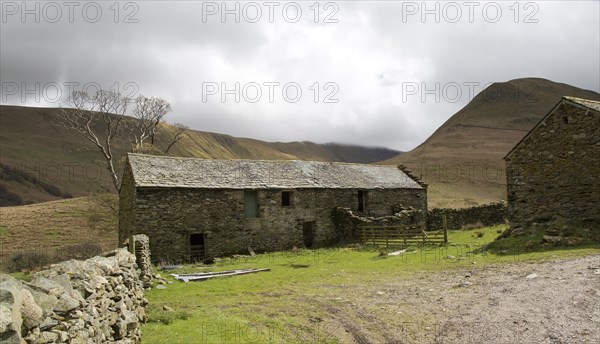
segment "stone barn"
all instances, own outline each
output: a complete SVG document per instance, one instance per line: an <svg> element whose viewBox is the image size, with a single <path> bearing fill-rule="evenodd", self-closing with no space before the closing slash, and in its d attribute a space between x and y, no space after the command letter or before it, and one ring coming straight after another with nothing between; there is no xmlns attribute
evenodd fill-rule
<svg viewBox="0 0 600 344"><path fill-rule="evenodd" d="M505 157L507 182L508 217L512 228L528 228L534 223L551 223L580 226L587 226L600 223L600 102L569 97L563 97L558 103Z"/></svg>
<svg viewBox="0 0 600 344"><path fill-rule="evenodd" d="M296 161L217 160L128 154L120 192L119 239L122 243L132 234L144 234L149 235L153 261L184 262L237 253L248 253L248 246L259 252L290 249L294 247L316 247L329 245L347 239L348 234L336 229L333 216L335 207L344 207L372 216L390 215L399 209L427 210L427 186L416 181L397 167L344 163Z"/></svg>

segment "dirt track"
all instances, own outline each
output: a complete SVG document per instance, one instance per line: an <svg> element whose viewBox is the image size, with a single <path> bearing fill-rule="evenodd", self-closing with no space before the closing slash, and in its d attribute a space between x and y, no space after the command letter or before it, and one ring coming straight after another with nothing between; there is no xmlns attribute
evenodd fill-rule
<svg viewBox="0 0 600 344"><path fill-rule="evenodd" d="M324 325L336 340L347 343L600 343L600 254L581 258L540 262L527 262L504 265L480 267L474 266L469 270L455 270L450 272L418 273L413 278L376 285L363 285L339 291L340 296L331 307L332 300L313 300L328 304L328 312L331 316Z"/></svg>

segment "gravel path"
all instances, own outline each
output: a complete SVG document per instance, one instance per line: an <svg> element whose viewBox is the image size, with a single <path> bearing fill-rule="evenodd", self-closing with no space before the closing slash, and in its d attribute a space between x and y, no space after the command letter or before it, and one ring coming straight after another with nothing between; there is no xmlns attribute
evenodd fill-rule
<svg viewBox="0 0 600 344"><path fill-rule="evenodd" d="M480 267L473 266L471 270L454 270L447 272L421 272L402 280L397 279L382 284L354 287L340 292L340 302L320 300L328 304L328 313L332 316L326 320L334 338L345 343L600 343L600 254L587 257L538 262L528 262Z"/></svg>

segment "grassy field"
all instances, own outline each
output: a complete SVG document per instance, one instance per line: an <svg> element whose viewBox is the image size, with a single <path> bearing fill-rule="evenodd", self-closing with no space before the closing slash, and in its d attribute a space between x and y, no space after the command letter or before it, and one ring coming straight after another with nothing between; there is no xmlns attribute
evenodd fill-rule
<svg viewBox="0 0 600 344"><path fill-rule="evenodd" d="M11 256L18 253L33 252L45 254L52 257L61 254L61 249L68 245L89 243L98 244L104 251L114 249L117 245L117 218L116 214L117 196L110 194L100 194L93 196L14 207L0 207L0 271L5 270L5 265Z"/></svg>
<svg viewBox="0 0 600 344"><path fill-rule="evenodd" d="M188 265L174 273L216 271L244 268L271 268L269 272L198 282L183 283L163 274L169 282L166 289L152 289L145 294L149 302L149 322L143 326L144 343L261 343L272 342L301 343L306 342L323 343L346 342L344 336L349 335L331 318L332 313L353 302L355 291L367 286L375 288L386 281L415 278L419 273L449 271L500 264L587 255L598 252L599 244L566 249L536 247L537 252L527 252L529 239L521 237L489 251L479 251L483 246L493 240L507 226L498 226L476 230L450 232L450 245L442 247L412 247L400 256L388 256L377 250L366 247L343 247L314 250L304 250L298 253L287 252L267 253L251 257L223 259L212 266ZM411 321L420 320L411 315L391 313L377 307L364 317L343 316L344 328L360 327L371 321L379 321L385 324L395 324L402 320ZM166 305L174 310L163 310ZM376 319L368 317L377 314Z"/></svg>

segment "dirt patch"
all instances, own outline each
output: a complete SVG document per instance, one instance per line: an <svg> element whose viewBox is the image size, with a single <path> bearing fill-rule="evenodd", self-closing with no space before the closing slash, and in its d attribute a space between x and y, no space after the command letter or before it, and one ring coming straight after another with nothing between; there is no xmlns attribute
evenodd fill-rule
<svg viewBox="0 0 600 344"><path fill-rule="evenodd" d="M341 325L330 335L342 342L368 343L600 343L600 254L582 258L540 262L528 262L480 267L442 272L418 272L408 278L367 285L340 288L339 293L340 300L329 314L331 318L326 320ZM314 302L330 304L337 301L317 298Z"/></svg>

